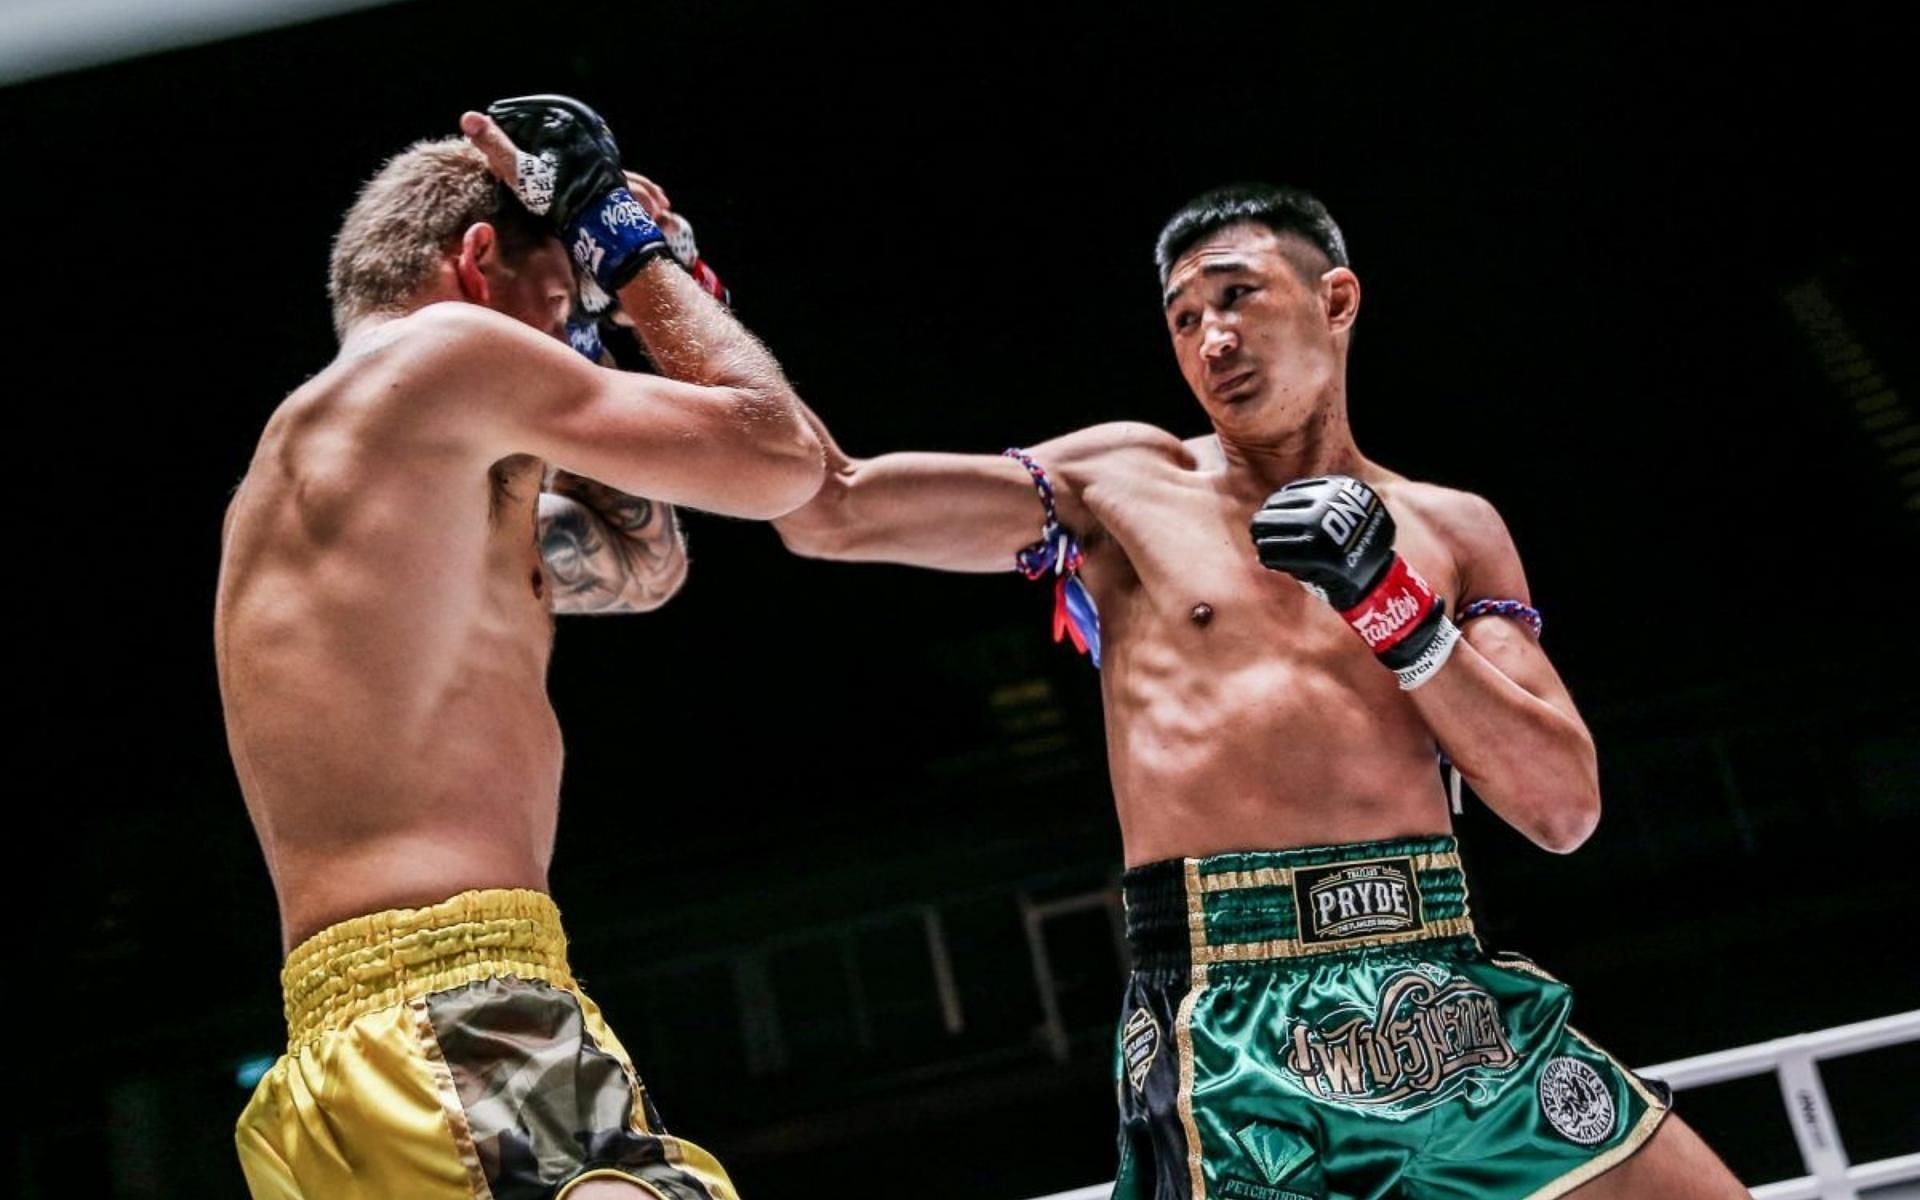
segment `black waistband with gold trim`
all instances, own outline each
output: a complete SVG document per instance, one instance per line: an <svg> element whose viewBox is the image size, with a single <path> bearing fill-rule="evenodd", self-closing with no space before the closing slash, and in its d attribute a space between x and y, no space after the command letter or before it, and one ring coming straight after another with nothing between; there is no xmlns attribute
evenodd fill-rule
<svg viewBox="0 0 1920 1200"><path fill-rule="evenodd" d="M1127 871L1122 882L1127 914L1127 935L1136 970L1147 972L1184 971L1195 966L1288 959L1405 942L1458 939L1474 945L1474 933L1466 903L1466 885L1455 841L1446 835L1275 851L1243 852L1157 862Z"/></svg>

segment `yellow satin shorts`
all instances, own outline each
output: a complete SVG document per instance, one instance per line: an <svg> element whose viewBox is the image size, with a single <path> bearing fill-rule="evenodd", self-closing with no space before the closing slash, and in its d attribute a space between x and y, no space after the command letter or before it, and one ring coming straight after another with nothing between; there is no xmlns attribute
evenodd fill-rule
<svg viewBox="0 0 1920 1200"><path fill-rule="evenodd" d="M527 890L468 891L431 907L375 913L331 926L294 949L282 973L290 1045L262 1079L236 1128L236 1144L249 1189L256 1200L552 1200L588 1178L624 1178L659 1200L738 1200L724 1169L700 1147L666 1134L625 1050L570 975L558 911L547 895Z"/></svg>

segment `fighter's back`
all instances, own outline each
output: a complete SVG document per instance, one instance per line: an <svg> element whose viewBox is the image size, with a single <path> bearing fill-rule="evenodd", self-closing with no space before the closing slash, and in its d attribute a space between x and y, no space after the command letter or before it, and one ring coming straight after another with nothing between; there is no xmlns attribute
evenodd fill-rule
<svg viewBox="0 0 1920 1200"><path fill-rule="evenodd" d="M562 744L543 686L552 632L532 527L541 465L528 457L492 463L460 430L461 398L438 394L422 364L447 316L438 305L373 327L350 339L337 360L291 395L270 419L228 515L216 607L216 649L229 741L246 801L271 866L289 945L334 920L382 908L429 902L474 887L543 887L555 816Z"/></svg>

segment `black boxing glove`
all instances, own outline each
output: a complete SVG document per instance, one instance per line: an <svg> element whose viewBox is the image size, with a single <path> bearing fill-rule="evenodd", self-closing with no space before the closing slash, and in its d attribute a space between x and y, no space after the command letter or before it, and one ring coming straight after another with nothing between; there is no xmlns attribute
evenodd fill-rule
<svg viewBox="0 0 1920 1200"><path fill-rule="evenodd" d="M1427 681L1451 656L1459 631L1445 616L1444 601L1393 548L1395 522L1374 490L1350 476L1327 476L1296 481L1272 494L1252 519L1252 536L1262 565L1288 574L1340 612L1382 663L1395 671L1403 690L1412 690Z"/></svg>
<svg viewBox="0 0 1920 1200"><path fill-rule="evenodd" d="M486 111L515 145L517 169L513 192L526 208L549 219L580 271L611 297L649 260L669 253L668 240L627 188L617 145L605 121L587 105L563 95L538 95L495 101Z"/></svg>

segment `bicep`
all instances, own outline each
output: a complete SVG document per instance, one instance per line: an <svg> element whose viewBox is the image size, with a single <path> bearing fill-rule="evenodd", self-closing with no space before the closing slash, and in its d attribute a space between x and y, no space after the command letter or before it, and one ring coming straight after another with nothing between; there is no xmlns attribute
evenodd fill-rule
<svg viewBox="0 0 1920 1200"><path fill-rule="evenodd" d="M754 399L725 388L712 388L651 376L608 371L580 364L589 374L551 404L528 430L529 450L566 471L601 481L621 491L727 515L761 518L770 515L759 499L758 480L770 474L784 475L793 464L770 454L757 426L783 418L772 403L763 412Z"/></svg>
<svg viewBox="0 0 1920 1200"><path fill-rule="evenodd" d="M1455 613L1480 600L1509 600L1531 605L1530 589L1518 551L1499 513L1482 498L1473 497L1451 521L1461 592ZM1461 631L1465 641L1520 687L1577 720L1578 716L1570 693L1536 637L1520 620L1498 615L1486 615L1467 622Z"/></svg>
<svg viewBox="0 0 1920 1200"><path fill-rule="evenodd" d="M491 460L510 454L531 454L574 474L596 479L625 492L733 516L763 519L792 508L819 485L819 445L784 398L610 370L593 365L565 346L515 322L461 314L447 321L463 323L469 335L447 355L437 389L447 395L450 410L472 417L477 399L484 410L484 451Z"/></svg>

